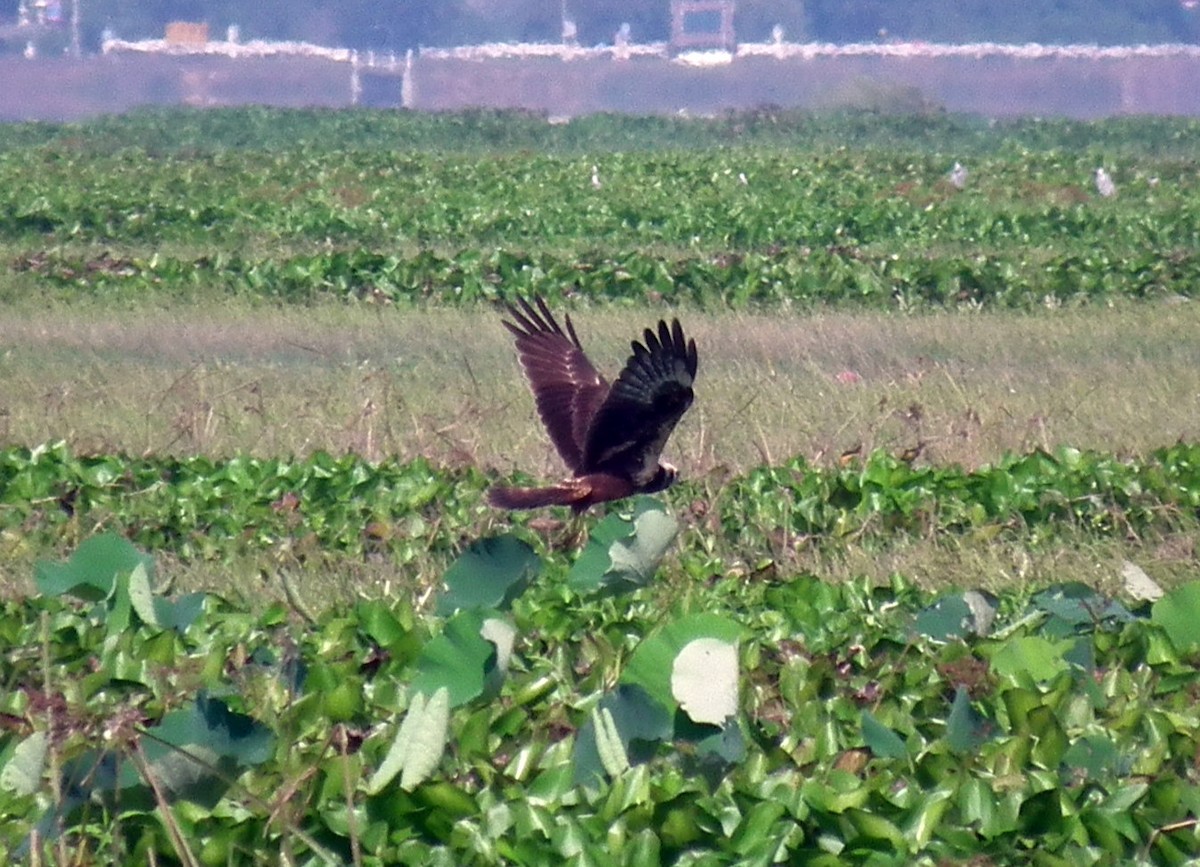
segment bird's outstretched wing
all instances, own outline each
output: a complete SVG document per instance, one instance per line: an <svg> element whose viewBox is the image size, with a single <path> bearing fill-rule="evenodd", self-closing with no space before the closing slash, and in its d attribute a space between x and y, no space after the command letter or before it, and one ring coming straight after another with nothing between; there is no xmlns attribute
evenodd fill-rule
<svg viewBox="0 0 1200 867"><path fill-rule="evenodd" d="M644 331L644 344L632 341L633 353L592 418L584 443L582 461L584 471L609 473L630 478L638 485L646 484L658 472L660 454L668 437L693 400L693 386L699 361L694 340L686 339L679 321L674 319L669 327L665 321L658 322L657 333L649 328Z"/></svg>
<svg viewBox="0 0 1200 867"><path fill-rule="evenodd" d="M609 392L609 387L585 355L569 316L565 316L566 332L559 325L543 300L538 296L535 309L526 299L519 299L520 309L510 304L508 309L516 323L504 320L504 324L515 336L519 359L533 392L539 415L555 447L569 469L576 474L582 469L585 440L591 420Z"/></svg>

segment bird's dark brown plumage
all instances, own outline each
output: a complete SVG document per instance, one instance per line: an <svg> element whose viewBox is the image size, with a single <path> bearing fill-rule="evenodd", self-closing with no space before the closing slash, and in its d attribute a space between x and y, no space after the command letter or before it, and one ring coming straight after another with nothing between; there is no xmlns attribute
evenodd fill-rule
<svg viewBox="0 0 1200 867"><path fill-rule="evenodd" d="M518 306L507 305L513 320L502 323L515 336L519 360L531 385L540 418L572 476L558 485L544 488L495 487L488 493L491 504L505 508L534 508L545 505L569 505L579 512L598 502L665 489L674 481L675 468L659 462L660 453L674 427L691 404L698 363L695 342L685 337L678 320L659 322L656 329L645 329L642 342L632 341L632 354L615 382L608 384L587 358L568 314L563 330L541 297L535 299L536 306L521 298Z"/></svg>

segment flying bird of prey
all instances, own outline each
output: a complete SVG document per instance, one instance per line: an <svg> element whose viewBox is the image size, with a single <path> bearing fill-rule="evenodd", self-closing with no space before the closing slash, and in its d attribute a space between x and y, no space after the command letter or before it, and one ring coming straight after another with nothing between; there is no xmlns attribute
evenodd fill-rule
<svg viewBox="0 0 1200 867"><path fill-rule="evenodd" d="M692 402L698 359L694 340L686 339L678 319L645 329L642 342L632 341L632 353L616 380L610 384L596 371L584 352L569 315L565 317L565 333L541 298L536 299L536 308L522 298L519 306L507 305L513 321L502 321L515 338L519 358L534 395L538 413L555 447L572 475L553 486L534 488L495 486L487 494L491 505L508 509L529 509L552 505L570 506L577 514L596 504L627 497L635 493L654 493L668 488L676 479L676 468L659 460L666 440Z"/></svg>

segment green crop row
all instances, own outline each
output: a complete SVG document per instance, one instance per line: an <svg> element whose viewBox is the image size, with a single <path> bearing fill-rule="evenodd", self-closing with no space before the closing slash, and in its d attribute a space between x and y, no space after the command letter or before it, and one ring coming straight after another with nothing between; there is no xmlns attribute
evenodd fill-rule
<svg viewBox="0 0 1200 867"><path fill-rule="evenodd" d="M1163 161L1110 168L1122 190L1113 201L1097 197L1090 184L1096 156L1049 152L989 159L973 166L973 177L961 194L945 183L946 158L846 150L830 154L764 149L619 154L597 159L600 189L593 188L589 160L520 153L493 159L408 153L351 152L342 154L232 152L150 159L132 149L111 155L61 154L32 149L0 154L0 241L135 243L146 240L230 247L236 242L389 244L566 245L592 244L749 249L783 246L881 246L904 252L952 243L958 248L1055 245L1084 247L1095 242L1171 249L1194 246L1200 229L1196 171L1189 164Z"/></svg>
<svg viewBox="0 0 1200 867"><path fill-rule="evenodd" d="M44 291L137 299L163 293L203 298L228 293L287 300L365 296L458 303L512 293L577 291L596 298L667 297L713 306L752 303L947 304L970 303L1025 307L1051 302L1194 294L1200 274L1200 179L1192 162L1153 156L1122 164L1101 152L1007 151L978 157L965 191L955 191L944 178L952 158L919 150L792 149L770 146L558 155L514 151L491 158L407 149L306 152L303 148L180 150L154 156L139 148L97 149L77 145L16 147L0 153L0 290L14 298ZM1103 200L1091 187L1092 170L1104 162L1120 186L1117 197ZM597 164L599 189L591 181L591 164Z"/></svg>
<svg viewBox="0 0 1200 867"><path fill-rule="evenodd" d="M62 444L34 449L12 448L0 452L0 529L8 538L51 547L91 529L117 529L141 545L190 557L220 557L236 551L268 549L286 539L312 539L321 549L359 553L388 549L403 563L430 551L450 553L464 533L476 532L490 511L481 496L489 480L477 470L439 470L423 460L372 464L353 456L314 455L304 460L75 456ZM961 532L983 528L1018 529L1049 537L1067 526L1104 535L1188 525L1200 510L1200 444L1167 447L1138 462L1072 449L1010 457L995 466L968 471L955 467L914 467L880 451L861 464L833 469L808 467L800 459L779 467L759 469L728 483L714 493L722 530L729 539L763 548L762 533L785 527L795 534L837 537L874 530L889 533ZM702 495L703 479L680 485L671 496L685 502Z"/></svg>
<svg viewBox="0 0 1200 867"><path fill-rule="evenodd" d="M237 296L296 302L366 298L406 303L468 304L537 294L553 300L568 294L610 300L683 302L696 307L796 304L863 304L877 307L975 304L1014 308L1126 298L1192 297L1200 284L1200 253L1190 250L1168 258L1146 249L1124 257L1100 248L1085 255L1066 253L1040 258L1021 252L994 256L960 255L903 259L858 248L829 248L726 254L681 253L667 258L639 251L613 255L594 250L574 254L469 249L443 254L424 249L409 256L352 250L297 255L287 259L252 259L220 254L189 260L167 256L86 258L58 253L15 260L14 267L67 290L96 297L131 299L159 291L184 297L215 291Z"/></svg>
<svg viewBox="0 0 1200 867"><path fill-rule="evenodd" d="M574 118L568 123L548 123L547 115L522 111L470 110L436 113L359 110L298 110L258 107L219 109L148 109L71 124L0 124L0 151L38 146L110 152L132 147L156 154L229 150L333 152L401 149L487 153L533 150L545 152L584 153L713 148L737 144L812 149L833 149L847 145L898 150L949 152L973 157L1005 151L1099 148L1110 154L1193 157L1200 126L1193 118L1124 117L1095 122L1029 118L998 119L941 113L889 114L871 111L814 112L766 107L708 118L599 115Z"/></svg>

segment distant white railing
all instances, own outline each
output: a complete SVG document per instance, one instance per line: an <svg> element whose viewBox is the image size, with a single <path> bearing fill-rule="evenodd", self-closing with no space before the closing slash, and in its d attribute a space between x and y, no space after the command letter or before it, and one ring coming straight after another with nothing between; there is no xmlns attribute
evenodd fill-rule
<svg viewBox="0 0 1200 867"><path fill-rule="evenodd" d="M744 57L766 57L809 60L824 57L1076 59L1100 60L1145 57L1200 57L1200 44L1179 43L1102 46L1091 44L1009 44L986 42L960 44L917 42L880 42L839 44L823 42L793 43L778 41L739 44L734 52L685 52L676 58L679 62L703 65L728 62ZM109 38L102 45L103 52L134 52L177 55L222 55L235 58L246 57L294 56L315 57L372 68L396 69L405 62L395 54L356 51L348 48L333 48L302 42L274 41L212 41L197 44L171 43L161 39L130 41ZM548 58L566 61L609 58L621 60L633 57L670 57L669 46L664 41L642 44L630 43L589 47L554 43L491 43L443 48L429 47L419 49L418 56L424 59L481 61L497 59Z"/></svg>
<svg viewBox="0 0 1200 867"><path fill-rule="evenodd" d="M668 44L664 42L641 44L606 45L590 47L553 43L491 43L443 48L423 47L418 53L422 59L482 61L497 59L551 58L567 61L589 59L626 59L630 57L669 57Z"/></svg>
<svg viewBox="0 0 1200 867"><path fill-rule="evenodd" d="M932 58L955 57L977 59L995 57L1021 59L1083 59L1096 60L1141 57L1200 57L1200 45L1187 43L1145 44L1121 46L1101 46L1093 44L1076 44L1054 45L1032 43L1010 44L987 42L956 44L919 42L855 43L848 44L767 42L763 43L741 43L737 49L737 56L770 56L778 59L863 56L913 58Z"/></svg>
<svg viewBox="0 0 1200 867"><path fill-rule="evenodd" d="M102 53L125 52L176 55L221 55L234 58L251 57L289 56L315 57L338 62L351 62L355 55L354 50L346 48L331 48L303 42L253 40L244 42L222 41L213 40L201 43L168 42L164 39L155 39L130 41L113 38L102 42Z"/></svg>

